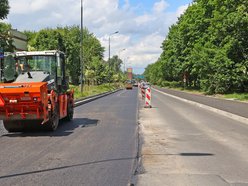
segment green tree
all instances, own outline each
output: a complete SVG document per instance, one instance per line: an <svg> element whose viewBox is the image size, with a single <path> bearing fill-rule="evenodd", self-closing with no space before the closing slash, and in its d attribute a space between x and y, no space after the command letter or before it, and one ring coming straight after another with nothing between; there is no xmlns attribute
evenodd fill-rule
<svg viewBox="0 0 248 186"><path fill-rule="evenodd" d="M111 58L110 59L109 64L111 71L112 69L114 73L118 73L121 72L121 66L123 62L116 54L115 56L114 56Z"/></svg>
<svg viewBox="0 0 248 186"><path fill-rule="evenodd" d="M43 29L37 32L25 31L28 37L29 50L59 50L65 52L67 57L66 63L67 65L67 74L71 77L71 81L74 85L79 83L79 78L81 73L80 54L80 28L77 26L71 26L69 27L59 27L55 29ZM85 78L88 78L96 80L96 78L98 82L102 82L105 80L100 80L99 77L106 78L102 75L96 75L92 78L92 74L95 74L96 69L100 74L104 74L99 70L107 70L103 66L103 57L104 49L101 45L99 40L91 33L87 29L83 29L83 61L84 73L86 74ZM99 67L95 67L94 63L96 62L100 64Z"/></svg>
<svg viewBox="0 0 248 186"><path fill-rule="evenodd" d="M45 29L40 31L39 31L35 37L34 44L33 42L33 47L37 50L56 50L65 51L65 48L62 34L57 30L51 29Z"/></svg>
<svg viewBox="0 0 248 186"><path fill-rule="evenodd" d="M9 5L8 0L1 0L0 3L0 20L7 18L7 16L9 12L9 7L10 9Z"/></svg>
<svg viewBox="0 0 248 186"><path fill-rule="evenodd" d="M9 36L9 30L11 29L11 25L10 24L0 23L0 48L4 51L8 52L12 52L14 51L14 47L12 43L12 39Z"/></svg>
<svg viewBox="0 0 248 186"><path fill-rule="evenodd" d="M222 1L216 0L194 0L184 14L180 17L175 25L172 25L167 36L162 45L163 52L157 62L146 69L145 74L148 78L154 81L173 81L182 82L186 79L186 86L192 86L200 88L209 93L224 93L236 91L244 92L248 90L248 36L247 32L248 24L248 1L236 0L226 0Z"/></svg>
<svg viewBox="0 0 248 186"><path fill-rule="evenodd" d="M98 85L99 84L106 83L107 81L108 76L107 71L107 63L102 60L98 57L93 57L91 65L91 68L94 72L94 77Z"/></svg>
<svg viewBox="0 0 248 186"><path fill-rule="evenodd" d="M108 73L109 81L112 82L123 81L124 75L122 71L121 70L121 66L123 62L117 55L115 55L107 62L108 64Z"/></svg>

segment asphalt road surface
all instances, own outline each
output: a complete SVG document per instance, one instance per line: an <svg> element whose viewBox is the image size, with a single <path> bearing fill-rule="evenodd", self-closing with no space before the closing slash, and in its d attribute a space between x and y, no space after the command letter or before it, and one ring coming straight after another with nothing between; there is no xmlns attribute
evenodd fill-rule
<svg viewBox="0 0 248 186"><path fill-rule="evenodd" d="M219 109L236 115L248 118L247 106L247 102L242 102L238 101L215 98L211 96L207 96L203 95L192 94L185 92L174 90L172 89L162 88L157 87L155 88L163 92L170 94L189 100L199 103Z"/></svg>
<svg viewBox="0 0 248 186"><path fill-rule="evenodd" d="M125 186L129 184L136 166L137 148L138 144L137 137L137 89L132 90L123 90L113 94L75 108L75 113L73 121L61 123L57 131L53 132L19 133L12 133L8 134L2 127L2 123L0 123L0 150L0 185L59 185L57 186L66 185L78 185L107 186L112 185Z"/></svg>
<svg viewBox="0 0 248 186"><path fill-rule="evenodd" d="M248 125L225 117L218 114L165 95L155 91L152 91L152 109L148 109L142 108L140 112L140 126L143 134L144 142L141 153L143 165L145 170L144 173L138 176L138 185L147 186L153 185L160 186L223 186L229 185L236 186L241 186L248 185Z"/></svg>

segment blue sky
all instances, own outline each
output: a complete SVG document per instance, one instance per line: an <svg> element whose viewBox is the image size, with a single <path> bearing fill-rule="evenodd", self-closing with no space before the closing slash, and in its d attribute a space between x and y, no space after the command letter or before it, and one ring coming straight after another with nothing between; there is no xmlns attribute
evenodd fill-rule
<svg viewBox="0 0 248 186"><path fill-rule="evenodd" d="M120 34L111 35L111 56L118 55L125 63L127 67L133 67L135 73L143 73L146 66L149 64L156 62L162 52L161 45L169 31L169 27L176 22L178 18L187 8L191 0L100 0L84 0L84 26L97 37L106 51L104 55L106 60L108 57L108 42L109 34L118 30ZM54 0L9 0L11 10L8 19L4 21L12 24L12 27L19 30L35 30L37 31L43 28L52 28L60 26L80 25L80 0L60 0L59 2Z"/></svg>
<svg viewBox="0 0 248 186"><path fill-rule="evenodd" d="M151 11L151 7L153 7L154 3L159 1L157 0L128 0L129 4L133 7L138 7L137 12L135 13L141 14L145 12L149 12ZM192 0L168 0L166 1L169 5L167 9L167 10L172 12L177 10L178 8L179 7L183 5L188 4L192 2ZM119 4L122 8L125 4L126 0L119 0Z"/></svg>

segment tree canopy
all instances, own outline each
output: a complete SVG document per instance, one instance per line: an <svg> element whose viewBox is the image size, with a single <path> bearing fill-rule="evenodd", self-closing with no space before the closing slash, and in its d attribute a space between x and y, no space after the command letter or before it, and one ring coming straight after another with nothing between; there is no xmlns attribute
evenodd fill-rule
<svg viewBox="0 0 248 186"><path fill-rule="evenodd" d="M6 50L11 51L13 50L13 45L12 47L11 41L8 36L8 31L9 31L11 27L9 24L1 23L0 21L0 49L4 51ZM9 12L9 5L8 0L1 0L0 3L0 20L5 19L7 16Z"/></svg>
<svg viewBox="0 0 248 186"><path fill-rule="evenodd" d="M2 23L0 21L0 49L4 51L13 52L14 48L14 46L12 44L12 40L9 36L9 30L11 29L11 25L10 24Z"/></svg>
<svg viewBox="0 0 248 186"><path fill-rule="evenodd" d="M248 1L238 0L194 0L184 14L178 19L177 23L171 26L168 35L162 45L163 51L158 61L146 68L145 75L148 79L154 83L158 83L175 81L181 84L181 85L200 88L209 93L224 93L237 91L242 92L247 91L248 87L248 36L247 32L248 24Z"/></svg>
<svg viewBox="0 0 248 186"><path fill-rule="evenodd" d="M0 20L5 19L7 16L9 12L9 7L10 9L9 5L8 0L1 0L0 3Z"/></svg>
<svg viewBox="0 0 248 186"><path fill-rule="evenodd" d="M77 26L65 27L60 27L53 29L43 29L37 32L25 31L25 33L28 37L28 46L29 50L54 50L56 49L65 52L67 57L66 64L67 62L67 72L70 77L73 84L78 84L81 71L80 66L80 28ZM121 80L121 78L115 78L118 77L123 77L120 67L122 62L117 56L113 56L110 60L110 63L103 60L104 53L104 49L101 45L100 41L91 33L85 28L83 31L83 57L84 81L92 81L98 84L106 82L112 82L117 80L115 79Z"/></svg>

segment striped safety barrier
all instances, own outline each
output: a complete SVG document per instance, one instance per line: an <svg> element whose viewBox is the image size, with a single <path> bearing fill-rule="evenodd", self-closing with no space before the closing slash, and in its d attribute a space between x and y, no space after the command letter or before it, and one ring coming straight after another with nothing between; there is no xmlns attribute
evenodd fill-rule
<svg viewBox="0 0 248 186"><path fill-rule="evenodd" d="M151 89L148 87L146 90L145 103L145 108L152 108L151 103Z"/></svg>
<svg viewBox="0 0 248 186"><path fill-rule="evenodd" d="M145 97L145 93L146 89L142 87L141 90L142 99L146 98Z"/></svg>

